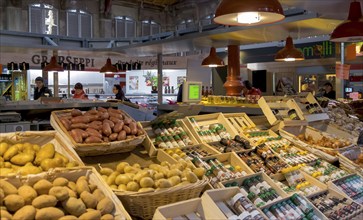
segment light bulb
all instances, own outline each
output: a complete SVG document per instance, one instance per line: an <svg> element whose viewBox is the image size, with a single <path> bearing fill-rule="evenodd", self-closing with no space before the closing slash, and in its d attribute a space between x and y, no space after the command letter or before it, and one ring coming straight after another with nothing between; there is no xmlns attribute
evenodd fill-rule
<svg viewBox="0 0 363 220"><path fill-rule="evenodd" d="M259 13L255 12L242 12L244 13L239 13L237 16L237 22L240 23L248 24L257 23L261 21L261 17L260 17Z"/></svg>
<svg viewBox="0 0 363 220"><path fill-rule="evenodd" d="M219 65L213 64L211 64L207 66L211 67L217 67Z"/></svg>
<svg viewBox="0 0 363 220"><path fill-rule="evenodd" d="M284 61L290 62L291 61L295 61L297 59L293 58L285 58Z"/></svg>

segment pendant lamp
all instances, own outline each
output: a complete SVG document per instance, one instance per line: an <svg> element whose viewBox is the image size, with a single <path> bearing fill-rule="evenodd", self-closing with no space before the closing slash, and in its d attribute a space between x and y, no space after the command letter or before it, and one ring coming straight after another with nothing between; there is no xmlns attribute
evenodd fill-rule
<svg viewBox="0 0 363 220"><path fill-rule="evenodd" d="M49 64L46 65L43 69L43 71L53 71L62 72L64 71L63 67L58 64L56 60L56 57L54 56L52 56Z"/></svg>
<svg viewBox="0 0 363 220"><path fill-rule="evenodd" d="M100 73L110 73L117 72L117 68L112 65L111 60L112 59L108 58L105 65L100 69Z"/></svg>
<svg viewBox="0 0 363 220"><path fill-rule="evenodd" d="M282 20L285 18L282 7L278 0L222 0L218 6L216 10L215 15L214 22L225 25L238 26L252 26L264 24L274 23Z"/></svg>
<svg viewBox="0 0 363 220"><path fill-rule="evenodd" d="M277 53L275 56L275 61L300 61L305 59L303 53L299 50L295 48L292 38L289 36L288 38L287 36L285 47L279 51Z"/></svg>
<svg viewBox="0 0 363 220"><path fill-rule="evenodd" d="M207 67L218 67L225 66L224 61L218 57L216 53L216 49L213 47L211 47L209 56L205 58L202 62L202 66Z"/></svg>
<svg viewBox="0 0 363 220"><path fill-rule="evenodd" d="M341 24L336 27L331 34L331 36L330 41L337 42L354 42L363 41L363 23L362 12L360 2L355 1L350 3L350 7L349 11L348 20L345 21Z"/></svg>

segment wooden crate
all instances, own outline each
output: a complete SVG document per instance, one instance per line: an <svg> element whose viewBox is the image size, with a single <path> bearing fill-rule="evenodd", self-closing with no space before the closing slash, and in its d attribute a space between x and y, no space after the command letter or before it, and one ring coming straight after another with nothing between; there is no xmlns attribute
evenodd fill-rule
<svg viewBox="0 0 363 220"><path fill-rule="evenodd" d="M225 114L225 113L223 114L230 126L236 129L239 134L243 133L245 131L252 131L259 130L251 119L244 113L229 113Z"/></svg>
<svg viewBox="0 0 363 220"><path fill-rule="evenodd" d="M328 182L328 184L329 188L330 188L348 197L350 196L348 195L336 185L337 182L343 180L344 180L353 176L357 175L361 177L362 179L363 177L358 174L349 174L349 175L342 177L342 178L331 181ZM358 203L362 205L363 205L363 203Z"/></svg>
<svg viewBox="0 0 363 220"><path fill-rule="evenodd" d="M300 109L306 121L310 123L310 122L319 121L328 120L329 118L328 114L324 112L322 113L310 114L306 109L306 104L307 102L311 104L317 104L320 111L323 111L319 103L312 94L312 93L308 92L310 93L303 92L305 93L300 93L297 95L292 96L296 102Z"/></svg>
<svg viewBox="0 0 363 220"><path fill-rule="evenodd" d="M200 215L201 219L206 219L205 214L205 209L202 205L202 201L201 198L195 198L193 199L187 200L159 207L156 210L153 217L153 220L167 220L171 219L176 218L182 215L186 215L190 213L197 213Z"/></svg>
<svg viewBox="0 0 363 220"><path fill-rule="evenodd" d="M1 133L0 136L0 142L6 142L10 144L25 143L27 142L32 144L36 144L42 147L44 145L48 143L52 143L56 151L62 154L70 160L68 161L73 161L77 162L80 166L84 166L84 164L72 147L70 142L68 141L55 131L27 131L23 132ZM0 173L0 177L4 177L1 175Z"/></svg>
<svg viewBox="0 0 363 220"><path fill-rule="evenodd" d="M217 205L216 202L223 201L224 201L231 198L238 193L242 193L242 191L237 187L231 187L227 188L209 190L205 191L201 198L203 207L205 207L205 213L206 219L221 219L219 220L227 219L226 217ZM260 211L262 210L257 209L260 213L265 219L269 219Z"/></svg>
<svg viewBox="0 0 363 220"><path fill-rule="evenodd" d="M307 121L305 119L301 110L298 106L295 100L292 98L281 96L262 96L258 101L258 103L269 123L273 126L280 124L279 126L294 126L307 125ZM293 109L295 110L300 120L291 120L288 115L288 111L292 109ZM279 119L275 116L275 115L272 110L279 110L279 114L283 118Z"/></svg>
<svg viewBox="0 0 363 220"><path fill-rule="evenodd" d="M90 183L98 186L96 187L103 192L105 196L112 200L115 206L114 212L115 220L123 220L125 219L130 220L132 219L128 213L125 209L123 205L107 184L97 172L94 167L83 167L81 168L55 169L51 172L44 173L32 175L22 178L18 176L14 176L5 178L3 178L13 184L17 188L23 185L32 185L39 180L44 179L51 181L51 182L58 177L62 177L74 182L80 177L84 176L88 178Z"/></svg>
<svg viewBox="0 0 363 220"><path fill-rule="evenodd" d="M143 141L143 145L148 152L149 156L152 157L156 156L158 152L157 153L158 149L154 144L155 138L155 134L151 126L151 122L141 122L141 125L147 134L145 140ZM179 119L176 120L176 121L183 129L187 134L190 139L193 143L193 145L195 145L199 143L196 139L183 120Z"/></svg>
<svg viewBox="0 0 363 220"><path fill-rule="evenodd" d="M201 143L205 142L202 138L198 133L196 129L190 120L191 120L192 117L197 122L199 126L207 126L218 123L223 125L228 133L230 134L233 139L238 133L233 127L231 127L227 120L223 115L222 113L212 113L214 114L209 114L185 117L184 121L192 133L199 143Z"/></svg>

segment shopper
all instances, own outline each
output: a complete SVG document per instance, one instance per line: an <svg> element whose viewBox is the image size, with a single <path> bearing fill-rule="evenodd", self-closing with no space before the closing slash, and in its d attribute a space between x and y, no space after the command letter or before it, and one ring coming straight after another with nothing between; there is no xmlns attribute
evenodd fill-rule
<svg viewBox="0 0 363 220"><path fill-rule="evenodd" d="M257 95L261 96L261 92L258 88L254 88L251 83L247 80L243 82L244 86L242 90L243 95L246 97L248 95Z"/></svg>
<svg viewBox="0 0 363 220"><path fill-rule="evenodd" d="M74 92L73 99L88 99L88 97L86 93L85 93L83 89L83 85L82 84L78 82L78 83L75 84L74 88Z"/></svg>
<svg viewBox="0 0 363 220"><path fill-rule="evenodd" d="M36 100L40 98L41 97L52 97L52 93L50 89L49 88L44 86L44 79L40 76L35 79L36 88L35 86L34 91L34 100Z"/></svg>
<svg viewBox="0 0 363 220"><path fill-rule="evenodd" d="M120 85L116 84L115 84L113 88L113 92L115 95L115 99L121 100L123 101L127 101L124 99L126 99L125 95Z"/></svg>
<svg viewBox="0 0 363 220"><path fill-rule="evenodd" d="M324 91L323 96L328 98L331 99L336 99L336 93L333 89L333 85L329 82L328 82L324 84Z"/></svg>

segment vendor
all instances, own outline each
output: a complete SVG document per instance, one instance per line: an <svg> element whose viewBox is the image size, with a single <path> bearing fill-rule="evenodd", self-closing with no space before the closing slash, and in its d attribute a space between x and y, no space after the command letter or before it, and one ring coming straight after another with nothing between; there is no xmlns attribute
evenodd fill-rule
<svg viewBox="0 0 363 220"><path fill-rule="evenodd" d="M115 95L115 99L121 100L123 101L127 101L124 99L126 99L125 95L120 85L116 84L115 84L113 88L113 92Z"/></svg>
<svg viewBox="0 0 363 220"><path fill-rule="evenodd" d="M83 89L83 85L82 84L78 82L78 83L75 84L74 89L74 93L73 98L76 99L88 99L88 97L86 93L85 93Z"/></svg>
<svg viewBox="0 0 363 220"><path fill-rule="evenodd" d="M44 86L44 79L40 76L35 79L36 88L35 86L34 91L34 100L36 100L40 98L41 97L52 97L52 93L50 89L49 88Z"/></svg>
<svg viewBox="0 0 363 220"><path fill-rule="evenodd" d="M248 95L257 95L261 96L261 92L258 88L254 88L251 83L247 80L243 82L244 86L242 90L243 95L246 97Z"/></svg>
<svg viewBox="0 0 363 220"><path fill-rule="evenodd" d="M324 91L323 96L328 98L331 99L336 99L336 93L333 89L333 85L329 82L328 82L324 84Z"/></svg>

